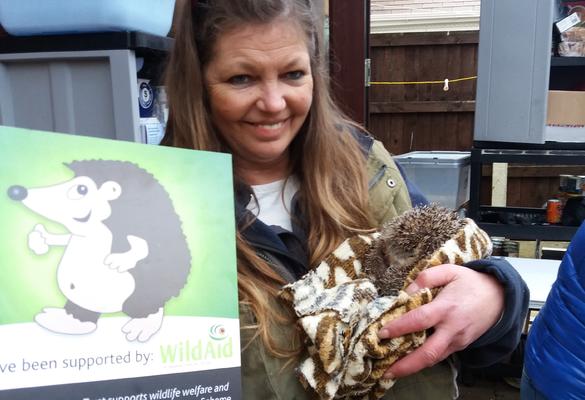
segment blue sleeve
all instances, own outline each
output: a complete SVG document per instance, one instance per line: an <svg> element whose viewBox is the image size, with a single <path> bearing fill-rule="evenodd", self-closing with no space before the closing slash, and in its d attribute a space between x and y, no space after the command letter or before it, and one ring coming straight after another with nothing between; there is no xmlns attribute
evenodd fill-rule
<svg viewBox="0 0 585 400"><path fill-rule="evenodd" d="M408 177L399 162L395 162L396 165L401 174L404 181L405 181L412 205L413 207L420 206L428 205L429 202L420 190Z"/></svg>
<svg viewBox="0 0 585 400"><path fill-rule="evenodd" d="M482 273L487 273L495 277L504 287L504 297L505 303L503 315L499 321L490 329L464 350L457 354L464 365L471 367L485 367L500 361L514 351L519 343L528 310L529 298L529 289L517 271L504 259L492 257L494 258L475 261L466 264L465 266Z"/></svg>

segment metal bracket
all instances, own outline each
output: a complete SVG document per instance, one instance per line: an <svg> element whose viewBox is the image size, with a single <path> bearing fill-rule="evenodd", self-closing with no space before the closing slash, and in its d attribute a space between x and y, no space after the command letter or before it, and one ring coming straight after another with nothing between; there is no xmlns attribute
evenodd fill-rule
<svg viewBox="0 0 585 400"><path fill-rule="evenodd" d="M371 77L371 59L369 58L367 58L363 61L365 61L365 87L370 87Z"/></svg>

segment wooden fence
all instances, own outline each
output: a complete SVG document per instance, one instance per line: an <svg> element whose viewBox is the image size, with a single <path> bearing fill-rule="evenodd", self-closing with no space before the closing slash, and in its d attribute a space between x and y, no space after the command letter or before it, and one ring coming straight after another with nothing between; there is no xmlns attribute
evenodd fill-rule
<svg viewBox="0 0 585 400"><path fill-rule="evenodd" d="M371 80L372 84L369 91L370 129L375 136L382 140L390 151L396 154L417 150L468 150L472 147L476 84L476 79L450 83L448 92L443 90L443 80L475 77L477 73L477 64L478 32L459 32L449 33L434 33L382 34L370 35ZM390 82L395 84L374 84L377 82ZM401 84L396 82L408 82L413 84ZM434 81L441 83L420 83Z"/></svg>
<svg viewBox="0 0 585 400"><path fill-rule="evenodd" d="M369 90L369 128L371 133L383 142L392 153L397 154L420 150L470 150L473 144L473 130L476 88L476 78L450 83L448 91L444 91L442 81L476 77L479 32L452 32L389 34L374 34L370 36L371 82L389 82L393 84L372 84ZM585 175L585 167L567 166L542 166L509 164L508 171L507 205L521 207L541 207L546 200L556 195L559 185L559 174ZM482 176L481 204L491 204L492 166L484 166ZM419 83L437 81L442 83Z"/></svg>

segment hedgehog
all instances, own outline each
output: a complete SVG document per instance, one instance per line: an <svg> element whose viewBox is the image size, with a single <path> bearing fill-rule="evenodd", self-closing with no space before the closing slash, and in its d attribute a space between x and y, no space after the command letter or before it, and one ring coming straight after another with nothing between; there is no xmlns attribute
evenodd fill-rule
<svg viewBox="0 0 585 400"><path fill-rule="evenodd" d="M425 269L442 264L462 264L490 256L492 248L490 237L470 219L459 219L455 213L436 204L407 211L371 234L360 234L347 238L317 266L296 282L286 285L281 292L281 298L291 306L297 317L297 322L305 336L308 356L301 361L297 370L302 384L323 400L338 398L358 398L379 399L394 384L394 380L382 376L394 362L423 344L428 334L424 330L388 340L379 339L378 333L384 325L414 309L430 302L442 288L423 288L412 295L403 290Z"/></svg>
<svg viewBox="0 0 585 400"><path fill-rule="evenodd" d="M58 333L85 334L97 329L97 321L102 313L123 312L132 319L121 328L128 340L147 341L162 325L165 303L171 298L177 296L186 283L191 267L191 256L180 219L166 190L151 173L131 162L111 160L80 160L65 164L75 175L71 180L50 186L27 189L21 186L13 186L8 189L8 195L39 215L61 224L69 231L65 234L49 233L42 224L37 224L28 236L28 247L37 254L45 254L51 246L61 246L65 248L57 270L57 279L59 288L67 300L63 308L46 308L35 316L35 321L45 328Z"/></svg>
<svg viewBox="0 0 585 400"><path fill-rule="evenodd" d="M387 223L380 229L380 235L374 243L370 251L366 254L364 262L364 273L377 287L381 295L390 295L395 296L403 288L414 265L421 260L431 255L456 234L465 224L465 220L458 217L456 213L436 204L418 207Z"/></svg>

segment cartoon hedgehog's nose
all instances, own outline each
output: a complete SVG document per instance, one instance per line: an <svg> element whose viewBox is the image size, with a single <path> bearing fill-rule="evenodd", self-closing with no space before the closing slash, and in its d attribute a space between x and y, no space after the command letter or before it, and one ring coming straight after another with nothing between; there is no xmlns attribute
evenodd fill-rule
<svg viewBox="0 0 585 400"><path fill-rule="evenodd" d="M16 185L14 185L9 188L7 192L8 196L13 200L17 201L21 201L23 200L27 197L28 193L27 189L24 187Z"/></svg>

